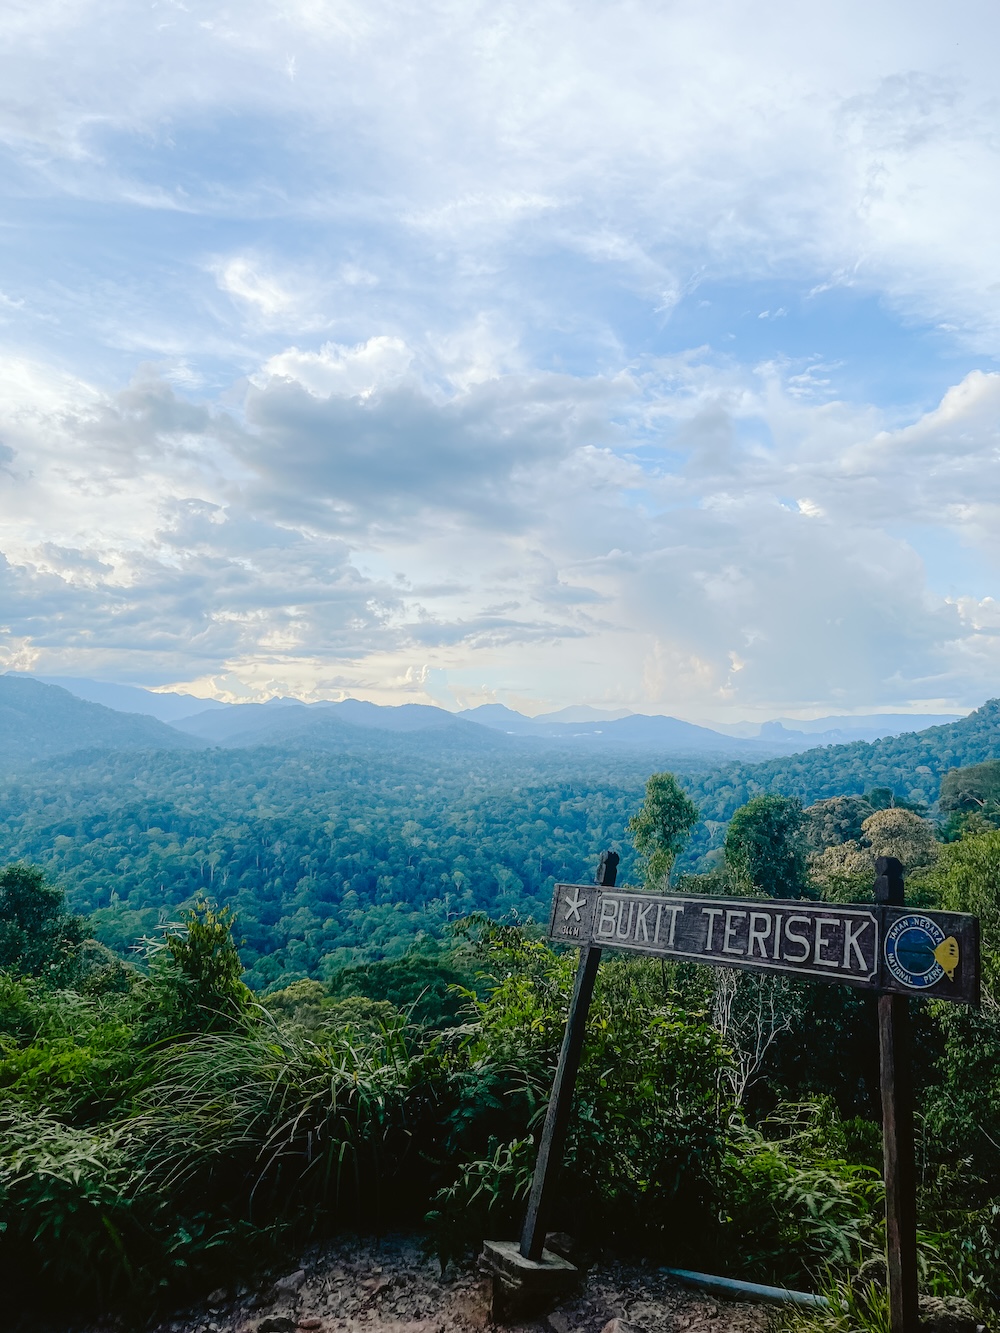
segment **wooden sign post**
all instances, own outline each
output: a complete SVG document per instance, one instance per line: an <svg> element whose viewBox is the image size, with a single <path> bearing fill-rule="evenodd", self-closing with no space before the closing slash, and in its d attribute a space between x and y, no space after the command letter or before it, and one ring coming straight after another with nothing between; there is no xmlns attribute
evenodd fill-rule
<svg viewBox="0 0 1000 1333"><path fill-rule="evenodd" d="M573 1093L581 1059L586 1022L601 957L601 948L589 945L581 951L564 1037L552 1090L541 1135L520 1247L521 1256L536 1263L541 1260L545 1236L547 1207L551 1198L552 1186L565 1144ZM619 856L613 852L604 852L600 859L596 880L598 886L609 888L615 886Z"/></svg>
<svg viewBox="0 0 1000 1333"><path fill-rule="evenodd" d="M970 1004L979 1003L979 920L966 914L908 909L904 904L902 866L895 858L878 858L874 905L842 904L795 900L662 895L614 887L618 857L608 852L602 858L596 885L556 885L548 935L552 941L580 946L581 954L562 1047L541 1138L519 1253L525 1264L541 1265L548 1205L565 1140L574 1086L581 1059L585 1026L603 948L668 959L691 961L824 982L837 982L877 993L887 1219L887 1249L892 1333L917 1333L915 1172L908 1050L908 999L916 995Z"/></svg>
<svg viewBox="0 0 1000 1333"><path fill-rule="evenodd" d="M886 1200L886 1239L891 1333L915 1333L918 1326L916 1218L916 1185L913 1136L912 1077L909 1055L909 1015L907 998L902 994L880 993L878 999L880 1086L883 1127L883 1153ZM894 858L878 858L875 902L900 907L904 902L902 865Z"/></svg>

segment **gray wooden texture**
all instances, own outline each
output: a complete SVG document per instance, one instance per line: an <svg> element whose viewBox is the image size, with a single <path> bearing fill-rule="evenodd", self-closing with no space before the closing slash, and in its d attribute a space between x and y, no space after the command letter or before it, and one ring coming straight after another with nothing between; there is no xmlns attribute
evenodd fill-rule
<svg viewBox="0 0 1000 1333"><path fill-rule="evenodd" d="M968 915L907 908L899 905L814 903L810 901L650 894L632 889L560 884L555 889L548 935L555 942L783 974L807 980L841 983L866 989L978 1004L979 1000L979 939L977 918ZM947 971L936 961L932 950L948 941Z"/></svg>

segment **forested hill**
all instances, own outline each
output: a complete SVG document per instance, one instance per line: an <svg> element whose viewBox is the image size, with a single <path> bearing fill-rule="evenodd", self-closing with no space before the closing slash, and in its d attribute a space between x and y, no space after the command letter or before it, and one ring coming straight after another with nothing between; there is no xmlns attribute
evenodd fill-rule
<svg viewBox="0 0 1000 1333"><path fill-rule="evenodd" d="M152 717L122 712L78 698L64 689L19 674L2 674L0 678L0 769L87 749L117 750L196 749L204 747L205 741L181 733Z"/></svg>
<svg viewBox="0 0 1000 1333"><path fill-rule="evenodd" d="M483 754L441 746L431 751L416 733L389 749L361 748L353 754L264 748L184 752L84 754L43 763L0 782L0 864L21 859L40 865L67 890L73 910L93 913L90 924L101 940L124 952L201 891L237 911L250 984L261 987L284 977L325 974L356 957L400 953L423 933L439 936L448 921L475 910L546 914L555 880L590 877L599 851L622 840L626 821L641 801L649 758L625 755L617 759L511 754L498 735L499 752ZM385 745L378 733L360 733L359 742Z"/></svg>
<svg viewBox="0 0 1000 1333"><path fill-rule="evenodd" d="M738 807L757 794L774 793L799 797L805 804L836 795L861 794L875 787L889 787L897 797L931 806L936 801L942 775L950 769L1000 757L1000 699L993 699L957 722L878 740L825 747L753 764L735 762L685 782L706 821L727 821Z"/></svg>
<svg viewBox="0 0 1000 1333"><path fill-rule="evenodd" d="M399 734L357 727L337 729L337 749L284 744L230 749L92 751L42 760L0 775L0 864L21 859L41 865L68 893L73 910L94 913L91 924L102 940L123 952L201 892L236 910L251 984L258 988L299 975L325 975L355 958L399 954L423 934L440 935L447 922L471 911L545 915L555 881L589 877L600 850L615 845L623 852L622 881L634 872L626 829L651 771L671 767L693 795L703 815L679 868L704 869L703 855L719 846L726 822L738 806L760 791L799 796L805 802L887 786L899 797L934 804L944 771L1000 756L1000 701L992 701L962 721L880 741L828 747L754 764L731 763L698 776L694 756L544 751L482 728L485 742L468 745L465 726ZM152 720L111 713L113 720L159 726Z"/></svg>

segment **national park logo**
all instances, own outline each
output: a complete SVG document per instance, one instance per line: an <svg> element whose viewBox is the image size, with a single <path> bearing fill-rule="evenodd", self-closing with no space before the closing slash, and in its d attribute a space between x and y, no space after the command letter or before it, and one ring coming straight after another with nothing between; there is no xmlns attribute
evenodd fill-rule
<svg viewBox="0 0 1000 1333"><path fill-rule="evenodd" d="M898 918L887 931L884 947L886 963L893 977L903 985L917 990L934 986L945 975L953 982L960 959L959 945L954 936L945 937L943 931L933 919L923 915L913 914Z"/></svg>

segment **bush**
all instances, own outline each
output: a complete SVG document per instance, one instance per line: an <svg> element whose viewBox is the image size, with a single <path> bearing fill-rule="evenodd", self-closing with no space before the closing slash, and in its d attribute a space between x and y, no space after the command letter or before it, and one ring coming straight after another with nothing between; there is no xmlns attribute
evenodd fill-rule
<svg viewBox="0 0 1000 1333"><path fill-rule="evenodd" d="M468 972L457 966L451 956L431 956L412 952L402 958L353 966L334 973L329 982L329 993L332 998L359 997L386 1002L407 1014L411 1021L428 1027L441 1028L452 1025L461 1019L466 1002L462 993L471 980Z"/></svg>
<svg viewBox="0 0 1000 1333"><path fill-rule="evenodd" d="M726 1059L718 1035L703 1015L686 1013L666 995L659 966L632 960L608 959L599 975L577 1087L576 1100L551 1224L577 1233L599 1227L601 1237L680 1256L696 1253L712 1226L713 1182L724 1126L720 1073ZM459 1179L439 1195L434 1219L444 1240L445 1260L457 1217L474 1215L479 1226L508 1224L525 1189L525 1171L536 1150L524 1142L529 1131L537 1138L550 1089L573 982L576 954L558 956L519 930L488 931L481 943L486 972L499 980L477 1007L480 1020L464 1044L457 1106L446 1123L450 1142L468 1163ZM466 1225L466 1244L479 1240Z"/></svg>
<svg viewBox="0 0 1000 1333"><path fill-rule="evenodd" d="M81 918L66 913L64 909L65 895L61 889L48 883L41 868L20 864L13 864L0 871L0 968L18 974L44 977L55 985L65 981L73 970L76 950L85 935Z"/></svg>
<svg viewBox="0 0 1000 1333"><path fill-rule="evenodd" d="M5 1299L44 1280L50 1294L77 1292L82 1303L95 1299L103 1303L127 1290L136 1276L128 1253L136 1236L129 1197L134 1175L122 1129L104 1127L91 1129L68 1126L44 1110L9 1099L0 1110L0 1226L5 1270L14 1289L6 1291Z"/></svg>
<svg viewBox="0 0 1000 1333"><path fill-rule="evenodd" d="M147 950L150 972L140 1038L146 1044L198 1032L241 1030L256 1014L252 994L241 980L243 968L232 932L234 918L229 908L218 910L205 900L199 900L185 913L181 924L166 927L161 940L150 944Z"/></svg>
<svg viewBox="0 0 1000 1333"><path fill-rule="evenodd" d="M856 1268L873 1247L883 1204L883 1185L879 1168L848 1161L848 1137L828 1100L817 1101L780 1106L757 1130L745 1125L735 1126L724 1164L725 1223L722 1253L737 1259L739 1276L790 1286L816 1286L830 1267L846 1272Z"/></svg>

